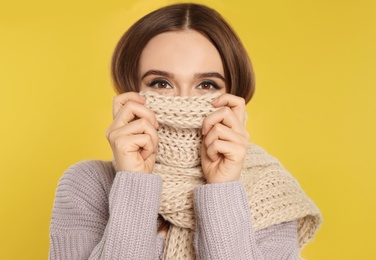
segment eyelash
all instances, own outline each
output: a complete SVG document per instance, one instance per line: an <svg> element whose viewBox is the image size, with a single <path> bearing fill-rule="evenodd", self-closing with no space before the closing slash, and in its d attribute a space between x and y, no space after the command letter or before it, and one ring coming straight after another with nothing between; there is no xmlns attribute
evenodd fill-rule
<svg viewBox="0 0 376 260"><path fill-rule="evenodd" d="M147 86L155 88L159 88L155 86L155 85L159 83L163 83L169 85L171 87L172 87L170 83L168 81L160 79L156 79L151 82L152 83L147 84Z"/></svg>
<svg viewBox="0 0 376 260"><path fill-rule="evenodd" d="M153 80L151 83L147 84L147 86L157 88L159 87L154 86L159 83L163 83L168 85L168 86L172 87L170 83L168 81L160 79L155 79L157 80ZM199 82L201 83L197 86L207 85L211 85L213 89L218 90L219 90L223 87L221 87L217 84L215 82L206 80L207 81ZM206 90L206 89L201 88L201 89Z"/></svg>
<svg viewBox="0 0 376 260"><path fill-rule="evenodd" d="M199 86L202 85L200 86L207 84L211 85L213 88L213 89L218 90L222 88L222 87L219 86L219 85L212 81L204 81L200 83Z"/></svg>

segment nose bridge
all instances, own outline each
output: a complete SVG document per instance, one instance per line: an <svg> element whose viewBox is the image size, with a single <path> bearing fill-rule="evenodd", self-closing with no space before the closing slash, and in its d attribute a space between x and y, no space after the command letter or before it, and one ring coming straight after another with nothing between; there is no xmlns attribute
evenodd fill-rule
<svg viewBox="0 0 376 260"><path fill-rule="evenodd" d="M190 88L185 84L180 86L179 85L178 90L176 94L179 96L191 96L192 94Z"/></svg>
<svg viewBox="0 0 376 260"><path fill-rule="evenodd" d="M192 92L192 85L191 87L192 82L188 79L183 79L185 80L181 80L177 86L175 94L177 96L191 96L195 94L193 93Z"/></svg>

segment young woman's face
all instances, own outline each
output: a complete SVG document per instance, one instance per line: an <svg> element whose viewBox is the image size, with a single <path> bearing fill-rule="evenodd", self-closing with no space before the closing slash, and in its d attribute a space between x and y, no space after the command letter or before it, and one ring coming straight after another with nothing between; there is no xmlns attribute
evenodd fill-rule
<svg viewBox="0 0 376 260"><path fill-rule="evenodd" d="M160 34L151 39L145 47L141 55L140 59L139 78L141 83L140 90L151 90L162 94L174 96L191 96L217 92L225 94L226 90L224 75L224 71L220 55L217 50L211 42L201 34L193 30L183 30L185 31L169 32Z"/></svg>

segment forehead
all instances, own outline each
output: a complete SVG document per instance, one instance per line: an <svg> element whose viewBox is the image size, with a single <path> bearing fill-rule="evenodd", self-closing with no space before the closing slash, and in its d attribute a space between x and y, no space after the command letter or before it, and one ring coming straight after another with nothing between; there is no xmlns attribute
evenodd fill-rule
<svg viewBox="0 0 376 260"><path fill-rule="evenodd" d="M184 30L180 31L166 32L152 38L145 47L141 54L140 61L140 70L155 69L156 68L169 71L183 66L186 70L190 70L190 69L216 71L223 74L223 68L220 54L213 44L204 36L199 32L192 30Z"/></svg>

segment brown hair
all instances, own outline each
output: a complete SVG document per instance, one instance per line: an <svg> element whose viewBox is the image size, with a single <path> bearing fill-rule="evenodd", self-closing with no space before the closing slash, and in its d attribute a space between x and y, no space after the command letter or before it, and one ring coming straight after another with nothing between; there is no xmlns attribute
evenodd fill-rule
<svg viewBox="0 0 376 260"><path fill-rule="evenodd" d="M208 7L198 4L186 3L170 5L156 10L146 15L129 28L121 38L116 47L113 54L111 66L111 73L115 89L118 94L131 91L139 92L139 81L138 77L139 61L142 51L151 38L159 34L166 32L184 30L189 29L197 31L209 39L217 49L220 54L223 64L226 82L227 92L244 98L247 104L253 96L255 85L255 80L252 66L246 51L235 32L219 13Z"/></svg>

